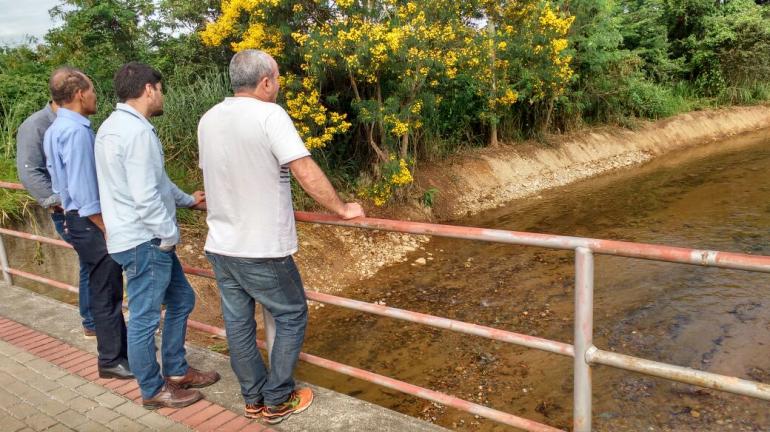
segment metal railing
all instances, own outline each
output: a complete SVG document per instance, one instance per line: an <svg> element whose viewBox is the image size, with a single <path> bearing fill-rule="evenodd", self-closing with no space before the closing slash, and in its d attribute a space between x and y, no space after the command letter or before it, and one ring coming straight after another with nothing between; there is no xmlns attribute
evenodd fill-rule
<svg viewBox="0 0 770 432"><path fill-rule="evenodd" d="M345 221L329 215L295 211L296 221L349 227L540 247L575 251L575 309L573 345L479 325L311 291L306 292L308 299L354 310L422 324L536 349L574 358L573 426L576 432L591 432L591 414L592 398L591 365L600 364L676 381L770 401L770 385L762 383L639 358L602 350L593 345L594 254L612 255L632 258L770 273L770 257L638 243L490 229L367 218ZM559 431L553 427L398 380L302 352L300 359L314 365L515 427L530 431ZM5 281L11 283L11 275L27 278L76 293L77 287L9 267L2 234L69 248L69 244L61 240L0 228L0 263ZM224 329L191 320L187 324L192 328L225 337ZM184 266L185 273L214 279L213 271ZM20 184L0 182L0 188L23 189ZM269 349L264 341L258 341L260 347Z"/></svg>

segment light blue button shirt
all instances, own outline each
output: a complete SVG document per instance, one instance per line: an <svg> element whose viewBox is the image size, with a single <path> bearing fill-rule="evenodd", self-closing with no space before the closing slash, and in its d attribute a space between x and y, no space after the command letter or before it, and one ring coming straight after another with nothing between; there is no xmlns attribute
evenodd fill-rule
<svg viewBox="0 0 770 432"><path fill-rule="evenodd" d="M46 167L51 177L53 191L59 194L64 209L68 211L77 210L83 217L97 214L101 212L98 186L94 160L94 134L90 126L90 121L80 114L65 108L59 108L56 119L46 131L43 145L46 158Z"/></svg>
<svg viewBox="0 0 770 432"><path fill-rule="evenodd" d="M161 239L161 246L175 245L179 240L179 232L176 221L176 207L190 207L194 202L194 198L180 190L168 177L165 171L162 146L151 123L130 105L118 103L115 110L101 125L96 136L95 155L103 219L107 232L107 246L109 253L123 252L155 238Z"/></svg>

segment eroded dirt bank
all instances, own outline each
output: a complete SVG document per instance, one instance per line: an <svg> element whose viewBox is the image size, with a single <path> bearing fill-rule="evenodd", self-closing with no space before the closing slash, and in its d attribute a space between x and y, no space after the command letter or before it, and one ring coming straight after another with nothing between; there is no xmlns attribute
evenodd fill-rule
<svg viewBox="0 0 770 432"><path fill-rule="evenodd" d="M496 148L469 151L432 165L420 167L416 175L417 186L421 191L432 187L438 190L433 208L425 208L416 203L386 210L369 209L370 216L439 222L456 219L500 206L509 201L536 194L541 191L625 167L641 164L664 154L697 145L703 145L732 136L770 127L770 106L754 106L694 112L655 122L645 122L635 130L607 127L548 137L546 143L527 142ZM427 241L426 237L300 224L299 233L301 244L297 259L309 288L327 292L337 292L354 282L369 277L386 265L407 260L406 256Z"/></svg>

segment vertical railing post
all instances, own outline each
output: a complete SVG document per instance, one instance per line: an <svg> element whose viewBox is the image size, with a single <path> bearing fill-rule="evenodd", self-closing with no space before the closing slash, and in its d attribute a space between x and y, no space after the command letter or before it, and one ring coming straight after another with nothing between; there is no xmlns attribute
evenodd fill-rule
<svg viewBox="0 0 770 432"><path fill-rule="evenodd" d="M13 281L12 282L12 277L9 271L9 264L5 247L4 241L2 235L0 235L0 266L2 267L3 279L8 285L12 285Z"/></svg>
<svg viewBox="0 0 770 432"><path fill-rule="evenodd" d="M594 261L592 251L586 248L580 247L576 249L575 295L574 355L574 419L573 424L575 432L591 432L592 387L590 366L586 359L586 353L593 345L593 305Z"/></svg>

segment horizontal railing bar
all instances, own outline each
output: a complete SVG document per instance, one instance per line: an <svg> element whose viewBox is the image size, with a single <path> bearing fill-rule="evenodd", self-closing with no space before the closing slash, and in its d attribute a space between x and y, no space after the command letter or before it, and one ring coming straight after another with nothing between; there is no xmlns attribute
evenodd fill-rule
<svg viewBox="0 0 770 432"><path fill-rule="evenodd" d="M528 431L540 431L557 432L562 430L540 423L490 408L448 395L367 371L337 363L330 360L308 354L300 353L300 359L314 365L366 381L410 395L445 405L463 411ZM264 344L260 346L265 349Z"/></svg>
<svg viewBox="0 0 770 432"><path fill-rule="evenodd" d="M306 353L300 353L300 359L316 366L369 382L410 395L442 404L472 414L481 416L497 422L533 432L564 432L564 431L550 426L487 407L446 394L421 387L388 377ZM77 293L77 288L62 282L14 269L7 269L10 273L58 288ZM226 337L225 329L188 319L188 327L221 336ZM261 340L256 340L260 348L266 349L266 343Z"/></svg>
<svg viewBox="0 0 770 432"><path fill-rule="evenodd" d="M546 234L491 229L372 218L365 218L350 220L342 220L332 215L304 212L295 212L296 220L304 222L407 233L420 235L424 235L541 247L554 249L573 250L579 247L587 248L598 254L612 255L651 260L763 272L770 272L770 257L727 252L711 251L659 245Z"/></svg>
<svg viewBox="0 0 770 432"><path fill-rule="evenodd" d="M680 382L765 400L770 400L770 385L737 378L659 362L602 350L594 347L586 353L587 362L605 365Z"/></svg>
<svg viewBox="0 0 770 432"><path fill-rule="evenodd" d="M570 357L574 357L574 350L572 345L550 340L498 329L406 310L349 299L313 291L305 291L308 299L349 309L416 323L482 337L503 342L524 346ZM183 270L187 273L211 279L215 279L214 271L183 265Z"/></svg>
<svg viewBox="0 0 770 432"><path fill-rule="evenodd" d="M770 257L718 251L694 249L660 245L547 234L426 223L372 218L361 218L353 220L343 220L333 215L297 211L295 215L296 220L304 222L426 235L541 247L557 249L572 250L581 247L591 249L594 253L669 262L770 273ZM20 183L0 182L0 187L21 190L25 190Z"/></svg>
<svg viewBox="0 0 770 432"><path fill-rule="evenodd" d="M9 182L1 181L0 182L0 188L12 189L17 190L25 190L24 186L22 184Z"/></svg>
<svg viewBox="0 0 770 432"><path fill-rule="evenodd" d="M62 240L47 237L23 232L21 232L4 228L0 228L0 234L3 234L15 237L20 238L31 240L43 243L51 244L57 246L72 249L73 247L68 243Z"/></svg>
<svg viewBox="0 0 770 432"><path fill-rule="evenodd" d="M518 333L493 328L401 309L344 298L318 292L308 291L307 297L313 300L350 309L426 325L481 337L489 339L528 347L574 358L574 347L568 344Z"/></svg>
<svg viewBox="0 0 770 432"><path fill-rule="evenodd" d="M8 268L7 271L13 275L45 284L52 286L56 288L68 291L77 294L79 291L77 287L58 281L41 276L31 273L26 272L18 269Z"/></svg>

